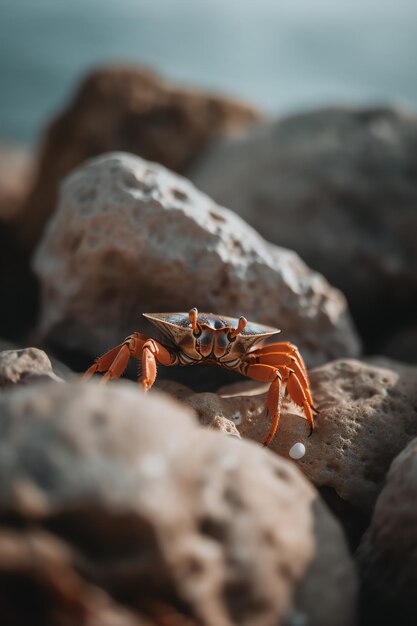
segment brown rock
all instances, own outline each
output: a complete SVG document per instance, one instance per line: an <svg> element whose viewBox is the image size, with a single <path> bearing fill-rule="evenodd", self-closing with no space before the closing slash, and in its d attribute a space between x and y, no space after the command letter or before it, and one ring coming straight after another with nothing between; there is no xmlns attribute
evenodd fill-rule
<svg viewBox="0 0 417 626"><path fill-rule="evenodd" d="M386 484L377 501L369 530L366 534L358 552L358 559L364 583L363 601L367 619L384 626L395 623L401 626L412 626L417 623L417 606L415 590L417 582L417 439L413 439L393 462L388 473Z"/></svg>
<svg viewBox="0 0 417 626"><path fill-rule="evenodd" d="M87 583L75 571L76 556L67 544L45 531L15 531L2 527L0 531L0 560L1 564L0 583L0 621L6 626L104 626L153 626L151 622L141 618L111 600L109 596L97 587Z"/></svg>
<svg viewBox="0 0 417 626"><path fill-rule="evenodd" d="M0 351L0 390L19 384L27 384L42 381L47 381L64 382L53 372L51 363L45 352L36 348L24 348L26 349Z"/></svg>
<svg viewBox="0 0 417 626"><path fill-rule="evenodd" d="M417 228L417 115L389 108L365 110L339 108L314 111L257 126L244 139L225 141L217 144L200 160L191 176L196 185L220 203L234 210L270 241L296 251L309 266L320 272L346 295L355 319L374 353L390 332L414 321L417 302L417 248L414 241Z"/></svg>
<svg viewBox="0 0 417 626"><path fill-rule="evenodd" d="M42 145L37 177L27 203L21 225L22 235L27 245L33 247L40 235L47 219L56 205L59 184L70 171L87 159L111 150L121 150L131 152L162 164L176 171L183 172L214 138L226 134L237 134L250 124L261 118L260 113L252 107L220 96L170 84L151 72L128 66L98 68L86 78L70 104L52 123L47 131Z"/></svg>
<svg viewBox="0 0 417 626"><path fill-rule="evenodd" d="M165 603L204 626L275 626L305 620L312 626L350 625L354 623L355 576L341 532L316 493L293 465L253 444L198 428L185 408L155 393L144 396L135 385L120 382L104 387L92 384L48 385L40 396L34 386L0 395L0 523L13 519L20 532L45 531L56 536L60 543L56 549L67 573L63 585L77 572L72 590L80 581L110 595L115 606L152 616L152 601ZM317 602L318 589L324 591Z"/></svg>
<svg viewBox="0 0 417 626"><path fill-rule="evenodd" d="M61 347L84 350L95 356L118 344L127 335L136 330L147 330L138 314L148 311L187 311L192 307L233 316L246 315L248 319L284 329L283 337L298 344L308 362L319 363L341 355L358 355L359 343L351 324L343 295L332 287L319 275L310 271L294 253L268 244L235 214L218 206L184 179L157 165L123 153L111 153L88 162L69 177L62 188L60 204L35 254L34 267L42 285L43 303L40 324L40 334Z"/></svg>
<svg viewBox="0 0 417 626"><path fill-rule="evenodd" d="M302 442L306 448L306 455L295 463L317 487L334 490L341 498L369 515L382 487L391 461L417 433L417 409L416 368L385 359L374 365L352 360L339 360L315 369L310 373L313 398L320 412L316 419L317 428L311 436L309 426L301 410L286 397L284 401L278 433L269 448L289 459L289 451L295 443ZM216 393L183 395L184 401L192 406L197 413L202 424L216 427L216 419L230 420L242 436L263 443L270 429L270 419L265 412L268 386L251 381L223 387ZM170 390L176 395L174 386Z"/></svg>

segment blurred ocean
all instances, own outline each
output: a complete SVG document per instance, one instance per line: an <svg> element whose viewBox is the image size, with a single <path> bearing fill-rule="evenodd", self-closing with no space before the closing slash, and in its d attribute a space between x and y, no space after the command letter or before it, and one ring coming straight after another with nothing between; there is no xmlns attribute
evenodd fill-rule
<svg viewBox="0 0 417 626"><path fill-rule="evenodd" d="M82 76L95 65L111 61L129 61L146 65L177 81L220 91L252 102L272 112L283 113L326 104L374 104L392 102L417 109L417 0L207 0L0 0L0 140L34 141L47 121L65 102Z"/></svg>

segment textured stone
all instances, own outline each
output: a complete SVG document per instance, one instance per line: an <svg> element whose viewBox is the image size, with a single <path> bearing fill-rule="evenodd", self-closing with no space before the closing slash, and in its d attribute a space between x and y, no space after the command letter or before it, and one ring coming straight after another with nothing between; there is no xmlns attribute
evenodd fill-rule
<svg viewBox="0 0 417 626"><path fill-rule="evenodd" d="M415 591L417 584L417 439L413 439L393 462L388 473L386 484L377 501L370 527L363 540L358 552L358 559L364 584L363 602L368 621L372 618L377 623L385 626L396 623L400 626L411 626L417 623L417 604Z"/></svg>
<svg viewBox="0 0 417 626"><path fill-rule="evenodd" d="M97 587L82 579L75 571L76 556L69 546L50 533L38 530L16 531L3 527L0 531L0 560L1 564L0 583L0 622L6 626L104 626L156 626L155 622L151 622L140 617L114 601ZM188 622L184 622L184 626L188 626Z"/></svg>
<svg viewBox="0 0 417 626"><path fill-rule="evenodd" d="M283 404L278 433L270 446L272 450L289 459L289 451L295 443L302 442L306 448L306 455L295 463L317 487L334 490L345 501L369 515L383 484L391 461L417 433L417 407L416 368L386 359L376 359L374 365L353 360L337 360L310 372L313 399L320 412L316 418L317 428L311 436L309 426L301 410L286 397ZM187 394L179 387L183 400L195 409L202 424L216 428L216 420L230 420L242 436L264 443L270 427L270 419L265 412L268 385L248 381L222 387L214 394ZM173 386L170 392L180 397Z"/></svg>
<svg viewBox="0 0 417 626"><path fill-rule="evenodd" d="M27 348L19 350L10 350L0 351L0 390L19 384L29 384L35 382L51 380L57 382L64 382L53 371L51 362L45 352L36 348Z"/></svg>
<svg viewBox="0 0 417 626"><path fill-rule="evenodd" d="M111 153L88 162L69 176L62 189L60 203L36 252L34 266L42 285L42 311L40 321L40 334L61 347L82 349L95 356L116 345L127 335L136 330L148 331L139 313L154 311L186 311L195 305L202 311L211 311L233 316L246 315L248 319L284 329L283 338L298 344L308 362L316 364L341 355L354 356L359 353L359 343L351 324L343 295L331 287L323 277L309 270L296 254L269 244L235 214L220 207L184 179L160 166L123 153Z"/></svg>
<svg viewBox="0 0 417 626"><path fill-rule="evenodd" d="M68 589L68 577L108 594L114 603L152 616L152 602L156 600L186 613L201 626L277 626L305 621L312 626L350 625L354 623L356 579L339 526L296 467L252 443L199 428L186 408L155 393L144 396L134 384L117 382L105 387L93 383L44 386L41 396L33 386L0 395L0 524L16 524L16 533L46 532L59 542L54 551L67 574L61 584ZM26 582L32 592L31 577Z"/></svg>
<svg viewBox="0 0 417 626"><path fill-rule="evenodd" d="M227 134L238 134L261 117L260 113L252 107L217 95L170 84L152 73L135 67L116 66L97 69L86 78L70 103L48 127L41 148L37 176L27 202L21 225L22 238L30 248L36 242L48 217L52 212L57 202L59 184L71 170L89 158L111 150L121 150L131 152L162 164L171 169L183 172L214 138Z"/></svg>
<svg viewBox="0 0 417 626"><path fill-rule="evenodd" d="M356 110L341 108L314 111L259 125L243 139L220 142L199 162L191 176L196 185L220 203L236 211L270 241L294 250L314 269L319 271L346 295L354 317L370 346L375 351L393 330L415 320L417 301L417 248L414 241L417 228L417 115L393 109Z"/></svg>

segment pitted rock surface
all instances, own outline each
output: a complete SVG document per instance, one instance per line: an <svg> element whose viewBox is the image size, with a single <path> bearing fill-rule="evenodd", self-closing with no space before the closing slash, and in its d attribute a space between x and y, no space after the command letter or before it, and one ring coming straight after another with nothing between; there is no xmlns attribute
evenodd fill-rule
<svg viewBox="0 0 417 626"><path fill-rule="evenodd" d="M68 173L87 159L111 150L127 151L164 165L176 171L184 172L214 138L225 135L239 135L248 126L262 118L261 114L252 106L217 95L172 84L153 73L134 66L110 66L97 69L87 76L72 100L47 129L41 148L37 176L27 200L20 230L23 241L29 247L36 243L47 219L57 204L59 185Z"/></svg>
<svg viewBox="0 0 417 626"><path fill-rule="evenodd" d="M64 382L54 372L52 368L51 362L45 352L39 349L33 347L17 350L6 350L0 351L0 390L19 384L29 384L35 382L51 380L57 382Z"/></svg>
<svg viewBox="0 0 417 626"><path fill-rule="evenodd" d="M417 439L413 439L405 449L393 461L388 474L386 484L377 501L370 527L363 540L358 552L358 559L364 584L364 602L368 615L368 619L376 618L379 624L386 626L394 623L403 626L411 626L417 622L417 606L415 590L417 582Z"/></svg>
<svg viewBox="0 0 417 626"><path fill-rule="evenodd" d="M284 400L278 432L270 446L272 450L289 459L289 451L295 443L302 442L306 448L306 455L295 463L317 487L332 488L341 498L369 515L383 485L391 462L417 433L417 368L386 359L375 359L375 365L354 360L339 360L314 369L310 374L313 399L319 410L316 420L316 429L310 437L310 428L302 412L287 396ZM266 413L268 385L245 381L218 389L217 394L186 394L181 387L166 389L181 398L196 411L202 424L216 429L219 421L229 420L243 437L264 443L272 422Z"/></svg>
<svg viewBox="0 0 417 626"><path fill-rule="evenodd" d="M134 613L113 600L98 587L88 583L79 576L75 569L77 557L68 545L52 534L44 530L20 531L4 527L0 531L0 560L1 564L0 585L0 615L1 623L8 626L95 626L163 626L164 622L149 620ZM193 626L186 621L178 621L178 626Z"/></svg>
<svg viewBox="0 0 417 626"><path fill-rule="evenodd" d="M368 340L372 335L373 351L385 341L389 333L415 321L417 301L417 257L415 239L417 228L417 117L415 113L389 108L364 109L334 108L314 111L258 125L244 138L219 142L200 160L191 176L196 185L220 203L234 210L270 241L296 251L306 263L342 290L347 297L353 313Z"/></svg>
<svg viewBox="0 0 417 626"><path fill-rule="evenodd" d="M164 602L184 613L201 626L274 626L302 619L312 626L354 625L355 576L339 526L296 467L259 446L197 427L190 410L155 392L144 397L134 384L117 382L105 387L92 383L86 384L48 385L40 396L34 386L0 395L0 529L22 534L23 552L34 533L46 533L57 544L50 554L75 581L72 587L84 585L83 597L95 588L109 595L115 605L152 615L152 601ZM68 576L62 584L68 588Z"/></svg>
<svg viewBox="0 0 417 626"><path fill-rule="evenodd" d="M359 342L352 326L343 295L331 287L323 277L311 271L295 253L269 244L235 214L217 205L186 180L158 165L124 153L110 153L88 162L69 176L63 185L59 205L36 252L33 265L42 285L42 309L39 333L61 347L82 349L95 356L118 344L131 332L147 329L140 317L141 312L186 311L195 306L204 311L234 316L245 315L250 320L281 328L286 332L279 336L298 344L308 362L316 364L341 355L354 356L359 353Z"/></svg>

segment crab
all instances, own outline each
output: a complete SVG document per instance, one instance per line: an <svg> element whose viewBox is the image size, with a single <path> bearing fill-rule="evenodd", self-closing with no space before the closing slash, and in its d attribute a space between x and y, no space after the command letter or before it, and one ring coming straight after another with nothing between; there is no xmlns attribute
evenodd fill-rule
<svg viewBox="0 0 417 626"><path fill-rule="evenodd" d="M247 321L245 317L235 318L207 313L199 313L196 307L187 312L163 313L143 313L144 317L156 326L170 341L170 347L140 332L134 332L121 343L97 359L84 375L85 380L97 372L104 372L102 382L121 377L131 357L138 359L140 364L139 378L144 390L148 390L155 382L158 363L164 366L213 365L236 371L253 380L270 383L266 405L271 421L270 429L263 446L268 446L275 436L279 423L281 402L285 392L301 408L313 432L315 426L313 413L317 412L313 403L307 371L302 357L297 347L289 342L275 342L264 345L265 341L279 332L276 328Z"/></svg>

